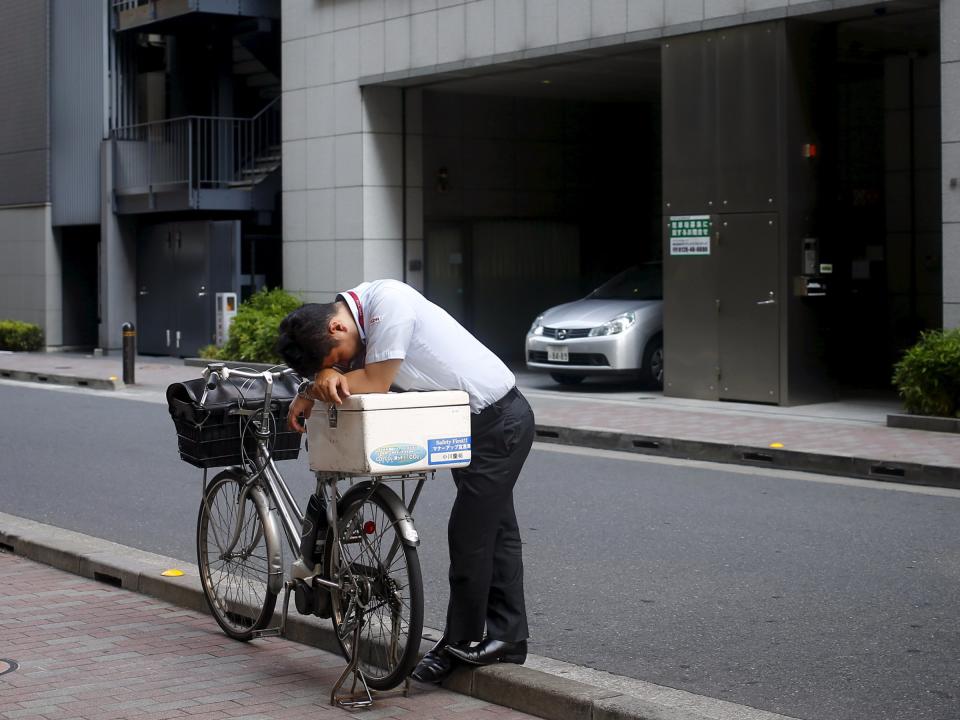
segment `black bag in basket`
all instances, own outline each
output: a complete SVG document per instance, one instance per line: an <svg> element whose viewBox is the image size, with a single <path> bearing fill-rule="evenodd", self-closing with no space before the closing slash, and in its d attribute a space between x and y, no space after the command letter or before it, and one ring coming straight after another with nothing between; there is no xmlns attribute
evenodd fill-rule
<svg viewBox="0 0 960 720"><path fill-rule="evenodd" d="M266 384L264 380L231 379L222 381L213 389L208 391L203 407L199 405L205 389L204 378L170 384L166 391L168 408L176 428L180 455L183 460L197 467L204 468L242 464L245 454L252 457L256 450L254 427L246 427L253 416L238 411L262 409ZM297 459L300 450L301 434L288 428L286 418L289 407L296 395L299 379L291 373L274 380L270 411L273 418L273 431L271 439L271 457L275 460Z"/></svg>

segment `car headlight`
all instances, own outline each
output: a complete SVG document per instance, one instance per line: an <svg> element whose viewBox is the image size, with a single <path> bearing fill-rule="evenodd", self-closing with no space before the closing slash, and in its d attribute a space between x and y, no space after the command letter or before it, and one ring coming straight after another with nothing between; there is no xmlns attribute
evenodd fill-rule
<svg viewBox="0 0 960 720"><path fill-rule="evenodd" d="M527 334L539 335L543 335L543 315L539 315L533 322Z"/></svg>
<svg viewBox="0 0 960 720"><path fill-rule="evenodd" d="M633 312L626 312L616 317L600 326L592 328L589 334L590 337L611 335L621 333L636 323L636 314Z"/></svg>

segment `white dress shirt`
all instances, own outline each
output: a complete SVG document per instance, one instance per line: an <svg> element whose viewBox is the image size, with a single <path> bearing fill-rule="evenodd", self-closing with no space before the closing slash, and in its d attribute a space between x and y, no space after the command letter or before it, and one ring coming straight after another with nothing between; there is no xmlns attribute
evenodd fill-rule
<svg viewBox="0 0 960 720"><path fill-rule="evenodd" d="M443 309L429 301L413 288L399 281L387 279L364 283L337 296L348 305L360 331L361 340L365 343L365 362L369 364L394 359L403 359L393 383L406 390L430 391L437 390L462 390L468 393L472 412L476 413L503 397L515 384L515 376L498 357L475 338Z"/></svg>

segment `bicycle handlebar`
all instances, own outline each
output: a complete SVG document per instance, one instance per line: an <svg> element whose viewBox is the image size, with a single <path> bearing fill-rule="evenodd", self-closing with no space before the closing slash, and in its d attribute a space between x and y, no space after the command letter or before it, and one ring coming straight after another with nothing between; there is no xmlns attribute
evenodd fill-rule
<svg viewBox="0 0 960 720"><path fill-rule="evenodd" d="M263 371L254 371L230 368L223 363L210 363L205 368L202 374L205 381L205 388L199 404L203 408L209 391L215 389L222 380L229 380L231 376L252 380L262 379L266 382L265 407L269 406L274 380L287 375L296 373L292 368L274 371L269 370Z"/></svg>

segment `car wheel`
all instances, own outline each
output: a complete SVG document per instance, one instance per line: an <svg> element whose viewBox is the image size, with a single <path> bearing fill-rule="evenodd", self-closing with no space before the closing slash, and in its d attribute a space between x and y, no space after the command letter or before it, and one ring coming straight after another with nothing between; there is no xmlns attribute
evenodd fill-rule
<svg viewBox="0 0 960 720"><path fill-rule="evenodd" d="M645 349L643 359L641 371L641 379L646 385L662 390L663 382L664 362L662 336L657 336L649 341Z"/></svg>
<svg viewBox="0 0 960 720"><path fill-rule="evenodd" d="M579 384L584 380L585 376L583 375L551 373L551 378L561 385L566 385L570 386Z"/></svg>

